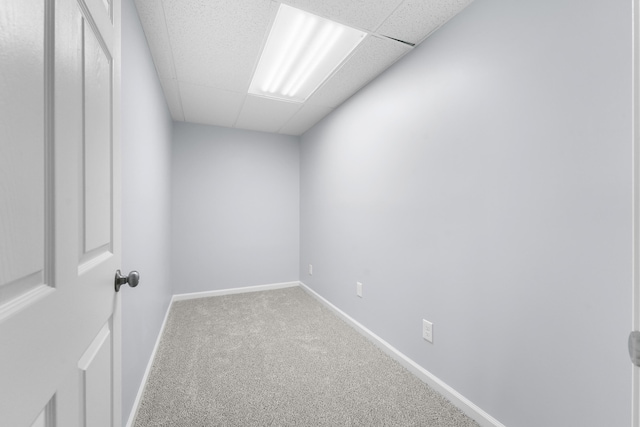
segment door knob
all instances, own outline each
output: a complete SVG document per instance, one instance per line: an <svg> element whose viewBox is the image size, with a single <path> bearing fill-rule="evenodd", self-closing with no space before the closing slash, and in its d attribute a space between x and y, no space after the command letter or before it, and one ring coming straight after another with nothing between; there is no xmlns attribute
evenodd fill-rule
<svg viewBox="0 0 640 427"><path fill-rule="evenodd" d="M120 270L117 270L115 277L115 292L119 292L121 285L128 283L130 287L134 287L138 286L140 274L136 271L131 271L128 276L123 276Z"/></svg>

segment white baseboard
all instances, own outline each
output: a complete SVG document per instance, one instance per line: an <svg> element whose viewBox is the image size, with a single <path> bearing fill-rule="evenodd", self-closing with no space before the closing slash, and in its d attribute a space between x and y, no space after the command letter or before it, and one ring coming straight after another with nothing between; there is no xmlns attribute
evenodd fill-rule
<svg viewBox="0 0 640 427"><path fill-rule="evenodd" d="M308 293L334 312L372 342L384 352L395 360L444 397L483 427L505 427L505 426L455 390L444 382L422 367L402 353L327 300L308 287L305 283L300 282L300 286Z"/></svg>
<svg viewBox="0 0 640 427"><path fill-rule="evenodd" d="M161 327L157 336L156 341L151 354L137 394L126 425L126 427L132 427L136 418L139 406L153 363L160 342L162 337L173 302L173 300L171 300L167 308Z"/></svg>
<svg viewBox="0 0 640 427"><path fill-rule="evenodd" d="M191 293L177 294L173 295L172 301L177 301L201 298L234 294L272 290L299 286L300 282L294 281L296 282L289 282L270 284L245 287L225 289L221 290L208 291Z"/></svg>

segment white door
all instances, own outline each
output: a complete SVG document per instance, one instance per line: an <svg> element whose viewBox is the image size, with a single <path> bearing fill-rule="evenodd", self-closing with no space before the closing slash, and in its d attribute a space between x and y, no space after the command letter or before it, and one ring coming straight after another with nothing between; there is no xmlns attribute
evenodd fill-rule
<svg viewBox="0 0 640 427"><path fill-rule="evenodd" d="M119 295L113 289L114 274L120 263L119 144L120 0L0 0L0 427L120 426L120 332Z"/></svg>

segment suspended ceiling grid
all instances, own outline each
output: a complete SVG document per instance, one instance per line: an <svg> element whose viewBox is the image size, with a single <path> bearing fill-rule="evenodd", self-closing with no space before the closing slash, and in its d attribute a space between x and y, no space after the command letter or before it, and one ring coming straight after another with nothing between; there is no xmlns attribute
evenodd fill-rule
<svg viewBox="0 0 640 427"><path fill-rule="evenodd" d="M135 0L143 27L173 120L293 135L300 135L310 128L468 5L474 0L289 0L283 2L272 0ZM344 63L322 86L303 103L281 101L248 94L248 89L261 52L281 2L289 5L370 33Z"/></svg>

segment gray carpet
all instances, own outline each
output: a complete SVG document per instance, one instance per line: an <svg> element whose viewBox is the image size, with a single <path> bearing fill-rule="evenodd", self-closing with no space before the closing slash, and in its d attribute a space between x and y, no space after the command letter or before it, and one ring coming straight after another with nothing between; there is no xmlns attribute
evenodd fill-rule
<svg viewBox="0 0 640 427"><path fill-rule="evenodd" d="M469 427L478 425L445 399L431 389L300 288L287 289L213 297L175 302L170 313L137 415L135 427L166 426L444 426Z"/></svg>

